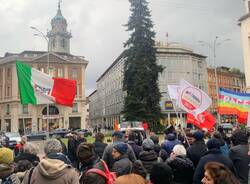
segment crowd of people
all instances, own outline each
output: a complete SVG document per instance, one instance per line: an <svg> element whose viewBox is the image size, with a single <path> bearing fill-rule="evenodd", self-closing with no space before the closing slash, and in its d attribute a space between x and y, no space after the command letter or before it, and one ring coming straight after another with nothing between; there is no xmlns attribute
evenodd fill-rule
<svg viewBox="0 0 250 184"><path fill-rule="evenodd" d="M165 140L160 143L158 136L152 132L143 141L141 145L138 142L136 133L132 131L127 132L126 136L121 131L116 131L112 133L112 143L106 145L103 133L95 133L95 143L88 143L86 139L73 132L70 134L67 147L59 137L47 140L44 145L44 156L39 155L39 149L35 143L30 142L24 137L14 150L4 147L0 148L0 183L5 184L47 184L45 183L61 184L166 184L247 184L250 179L249 167L250 161L250 151L248 141L249 136L246 130L238 129L233 132L231 137L227 137L222 128L211 134L200 130L192 131L187 129L183 135L172 127L165 130Z"/></svg>

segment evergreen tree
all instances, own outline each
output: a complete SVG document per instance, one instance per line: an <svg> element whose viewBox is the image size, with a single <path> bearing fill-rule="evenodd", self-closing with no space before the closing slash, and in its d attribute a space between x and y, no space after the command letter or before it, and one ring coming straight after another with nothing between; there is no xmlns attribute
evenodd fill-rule
<svg viewBox="0 0 250 184"><path fill-rule="evenodd" d="M155 42L154 40L155 36L155 32L153 30L153 24L151 18L150 12L148 8L148 2L145 0L129 0L131 4L131 8L130 9L132 13L126 26L129 28L126 30L130 32L130 37L123 47L125 47L124 56L124 75L123 88L126 93L123 112L125 120L136 120L140 121L145 120L151 123L158 122L161 115L161 111L159 103L161 95L159 91L158 84L158 78L159 74L162 70L161 66L157 65L156 60L156 50L154 47Z"/></svg>

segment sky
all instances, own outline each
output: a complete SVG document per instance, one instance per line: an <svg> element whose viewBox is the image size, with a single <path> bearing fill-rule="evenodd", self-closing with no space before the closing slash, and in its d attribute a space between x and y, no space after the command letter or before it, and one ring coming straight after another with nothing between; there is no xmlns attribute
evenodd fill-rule
<svg viewBox="0 0 250 184"><path fill-rule="evenodd" d="M214 65L213 58L213 51L206 45L199 44L199 41L204 41L212 45L217 35L218 37L218 43L223 42L222 44L216 47L216 66L222 66L235 67L244 70L241 41L240 27L238 25L238 19L245 14L244 0L159 0L148 0L156 35L156 41L171 42L178 42L188 47L193 48L195 52L208 56L207 61L209 65ZM130 15L130 5L128 0L63 0L61 6L63 16L67 19L68 27L72 34L71 45L71 54L75 55L84 56L89 62L86 71L86 95L89 95L92 91L96 89L96 81L100 76L120 54L124 50L123 45L129 36L125 26ZM2 56L7 52L21 52L25 50L46 50L47 45L44 39L34 36L34 30L30 29L30 26L34 26L45 33L51 29L50 21L56 15L58 0L0 0L0 15L1 19L0 40L0 56Z"/></svg>

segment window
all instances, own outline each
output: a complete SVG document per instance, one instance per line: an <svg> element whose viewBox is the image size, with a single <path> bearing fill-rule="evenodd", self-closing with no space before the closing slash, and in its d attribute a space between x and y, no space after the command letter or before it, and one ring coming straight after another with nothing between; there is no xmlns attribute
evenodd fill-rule
<svg viewBox="0 0 250 184"><path fill-rule="evenodd" d="M72 109L73 114L74 112L78 112L78 104L76 103L74 103Z"/></svg>
<svg viewBox="0 0 250 184"><path fill-rule="evenodd" d="M76 68L72 68L72 77L73 79L77 79L77 69Z"/></svg>
<svg viewBox="0 0 250 184"><path fill-rule="evenodd" d="M22 113L24 114L28 114L28 105L23 105L22 108Z"/></svg>
<svg viewBox="0 0 250 184"><path fill-rule="evenodd" d="M55 69L52 67L50 67L49 70L49 75L53 77L55 76Z"/></svg>
<svg viewBox="0 0 250 184"><path fill-rule="evenodd" d="M5 95L6 97L10 97L11 93L11 89L10 86L7 86L6 89L6 94Z"/></svg>
<svg viewBox="0 0 250 184"><path fill-rule="evenodd" d="M56 42L55 37L52 42L53 47L55 47L56 46Z"/></svg>
<svg viewBox="0 0 250 184"><path fill-rule="evenodd" d="M10 105L8 103L6 106L6 115L9 115L10 113Z"/></svg>
<svg viewBox="0 0 250 184"><path fill-rule="evenodd" d="M62 68L58 68L58 77L64 77L63 70Z"/></svg>
<svg viewBox="0 0 250 184"><path fill-rule="evenodd" d="M7 68L7 77L10 77L11 75L11 68Z"/></svg>
<svg viewBox="0 0 250 184"><path fill-rule="evenodd" d="M201 69L202 67L202 62L200 61L198 61L198 68Z"/></svg>
<svg viewBox="0 0 250 184"><path fill-rule="evenodd" d="M65 39L62 39L61 41L61 45L64 49L65 47Z"/></svg>
<svg viewBox="0 0 250 184"><path fill-rule="evenodd" d="M40 71L44 73L44 68L42 67L40 67L39 70Z"/></svg>

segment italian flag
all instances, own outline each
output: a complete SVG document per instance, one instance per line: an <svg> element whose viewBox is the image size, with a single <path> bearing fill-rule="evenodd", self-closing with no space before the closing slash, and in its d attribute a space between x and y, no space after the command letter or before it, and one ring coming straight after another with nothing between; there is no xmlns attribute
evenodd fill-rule
<svg viewBox="0 0 250 184"><path fill-rule="evenodd" d="M20 95L21 103L24 104L46 104L55 103L63 105L72 107L74 99L76 92L76 81L62 78L58 78L52 77L42 72L31 67L30 66L19 61L16 61L16 66L18 81Z"/></svg>

